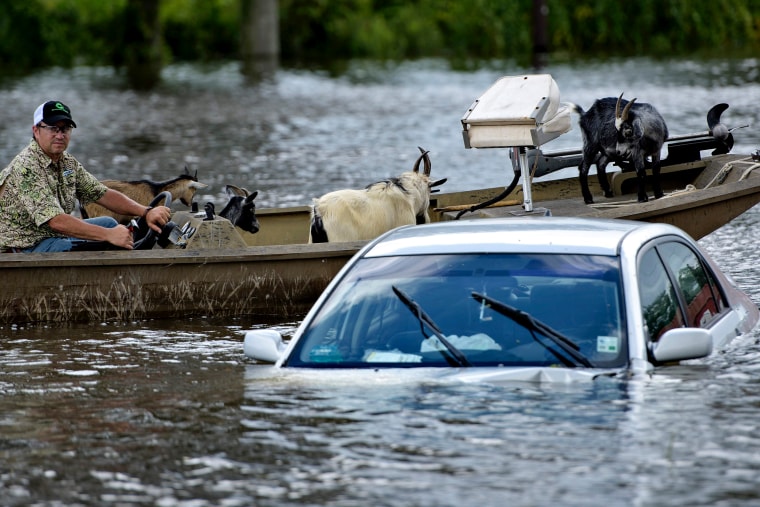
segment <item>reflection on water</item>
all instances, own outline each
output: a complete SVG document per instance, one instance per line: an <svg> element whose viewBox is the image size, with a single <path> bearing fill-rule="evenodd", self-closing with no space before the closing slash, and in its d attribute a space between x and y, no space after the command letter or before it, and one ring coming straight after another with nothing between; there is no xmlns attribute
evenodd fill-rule
<svg viewBox="0 0 760 507"><path fill-rule="evenodd" d="M271 79L256 85L247 84L234 63L211 66L175 65L165 68L162 87L152 92L140 93L124 89L119 78L108 68L53 69L20 79L0 81L0 101L5 105L0 126L0 165L5 165L29 141L32 111L42 101L56 96L71 106L78 125L69 150L100 178L135 179L146 177L157 180L175 178L187 164L209 187L197 200L222 202L225 183L259 190L259 206L303 205L327 191L345 187L358 187L412 168L419 145L431 151L434 176L450 178L443 189L454 190L506 185L511 177L506 150L465 150L459 122L469 106L500 76L519 74L526 70L495 63L473 72L452 72L444 61L427 60L393 65L354 62L337 78L316 71L280 70ZM731 104L723 118L729 127L760 124L760 59L729 61L656 61L642 58L609 62L582 62L547 67L558 83L562 98L588 108L597 97L620 95L653 103L663 114L673 135L706 131L706 111L719 101ZM752 128L735 131L737 153L760 148L760 131ZM580 133L576 125L571 132L545 146L546 150L580 148Z"/></svg>
<svg viewBox="0 0 760 507"><path fill-rule="evenodd" d="M607 506L757 505L758 489L760 331L733 342L724 354L661 371L649 380L558 386L528 384L461 385L369 371L365 377L289 378L242 356L243 331L262 324L244 319L216 321L189 318L182 321L150 321L127 324L0 328L0 501L1 505L238 506L261 505L412 505L416 506L511 505ZM447 176L452 190L505 181L502 151L464 150L458 120L472 101L500 75L517 71L495 67L464 74L450 71L440 62L423 62L390 68L355 63L344 76L333 77L314 72L282 71L270 82L254 87L245 85L232 64L206 69L193 66L170 66L162 89L142 96L122 89L108 69L50 70L28 78L0 83L5 118L0 124L0 157L8 161L27 141L31 112L41 100L56 96L71 105L79 125L71 151L101 176L168 178L179 174L186 163L213 187L201 199L221 199L222 185L231 182L258 188L264 205L304 204L320 191L387 176L412 165L418 144L432 150L434 175ZM716 101L732 104L724 117L730 125L757 124L758 65L756 60L711 64L640 60L609 64L587 63L551 69L565 98L587 106L595 96L625 93L660 105L674 133L704 130L704 112ZM700 241L755 300L760 302L760 254L754 242L760 222L758 207ZM736 131L737 151L760 147L756 130ZM555 142L578 147L578 130ZM290 336L298 323L285 322L278 329Z"/></svg>
<svg viewBox="0 0 760 507"><path fill-rule="evenodd" d="M289 466L277 472L278 480L309 485L299 495L306 502L317 488L323 492L323 502L352 501L365 505L472 505L483 503L493 506L496 499L521 498L522 504L542 503L549 491L545 488L534 488L537 470L553 463L568 472L557 489L569 488L580 494L572 476L586 473L586 452L567 454L566 448L589 446L589 429L596 437L593 450L586 451L609 459L619 452L623 442L616 441L613 430L623 422L627 408L625 385L601 383L544 390L536 386L469 386L438 384L415 379L413 373L403 372L404 379L346 379L344 384L281 380L272 393L269 382L254 378L246 387L248 443L269 446L274 452L288 443L292 452L313 457L295 470Z"/></svg>

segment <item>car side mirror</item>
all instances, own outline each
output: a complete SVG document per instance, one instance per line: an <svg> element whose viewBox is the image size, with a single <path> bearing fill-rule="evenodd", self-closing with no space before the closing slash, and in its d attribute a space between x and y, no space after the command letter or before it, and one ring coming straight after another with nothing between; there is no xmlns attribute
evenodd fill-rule
<svg viewBox="0 0 760 507"><path fill-rule="evenodd" d="M274 330L265 330L256 330L248 331L245 335L243 347L244 354L248 357L260 361L274 363L278 361L282 355L286 346L280 333Z"/></svg>
<svg viewBox="0 0 760 507"><path fill-rule="evenodd" d="M701 328L676 328L668 331L662 335L658 341L652 344L651 349L651 354L654 360L658 363L664 363L705 357L711 354L713 348L712 337L708 330Z"/></svg>

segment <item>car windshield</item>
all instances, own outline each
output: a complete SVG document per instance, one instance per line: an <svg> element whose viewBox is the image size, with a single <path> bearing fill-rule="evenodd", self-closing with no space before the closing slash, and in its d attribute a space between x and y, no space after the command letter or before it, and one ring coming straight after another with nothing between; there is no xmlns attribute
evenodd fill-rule
<svg viewBox="0 0 760 507"><path fill-rule="evenodd" d="M465 254L404 256L361 259L331 293L302 335L285 362L287 366L360 368L430 366L587 366L603 368L623 367L626 363L627 347L623 321L618 261L615 257L588 255L522 254Z"/></svg>

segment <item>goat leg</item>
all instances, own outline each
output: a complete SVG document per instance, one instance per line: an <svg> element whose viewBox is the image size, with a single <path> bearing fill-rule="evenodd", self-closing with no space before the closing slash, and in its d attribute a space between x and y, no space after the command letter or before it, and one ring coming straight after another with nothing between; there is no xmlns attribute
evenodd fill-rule
<svg viewBox="0 0 760 507"><path fill-rule="evenodd" d="M660 158L657 156L653 156L652 165L652 183L654 194L655 199L663 198L664 194L661 186L660 175L661 167Z"/></svg>
<svg viewBox="0 0 760 507"><path fill-rule="evenodd" d="M593 198L588 185L588 175L589 167L584 160L579 167L579 178L581 189L585 204L593 204Z"/></svg>
<svg viewBox="0 0 760 507"><path fill-rule="evenodd" d="M644 163L643 158L637 156L635 163L635 170L637 178L638 186L638 202L648 202L648 198L646 190L646 167Z"/></svg>
<svg viewBox="0 0 760 507"><path fill-rule="evenodd" d="M612 192L606 172L606 168L609 160L606 156L603 155L599 157L596 163L597 169L597 176L599 184L603 191L604 196L608 198L613 197L613 192Z"/></svg>

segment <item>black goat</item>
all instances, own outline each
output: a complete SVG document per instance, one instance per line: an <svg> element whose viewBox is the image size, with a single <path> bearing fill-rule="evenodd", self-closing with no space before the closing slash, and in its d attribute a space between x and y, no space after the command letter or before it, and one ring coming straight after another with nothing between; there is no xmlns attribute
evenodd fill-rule
<svg viewBox="0 0 760 507"><path fill-rule="evenodd" d="M261 227L255 214L255 206L254 199L258 194L258 190L250 194L247 190L233 185L226 185L225 190L230 199L219 215L227 219L234 225L247 232L257 233Z"/></svg>
<svg viewBox="0 0 760 507"><path fill-rule="evenodd" d="M617 99L610 97L596 100L590 109L585 112L577 105L571 104L572 108L581 116L579 123L583 138L583 155L579 170L580 183L583 197L586 204L594 203L588 187L588 173L591 165L596 164L599 183L606 197L612 197L613 193L606 175L606 166L611 161L617 162L628 161L632 162L636 172L638 184L638 202L648 201L645 185L646 173L646 157L652 157L652 182L655 199L663 196L660 180L660 151L669 134L665 121L657 110L649 104L623 100L621 95Z"/></svg>

